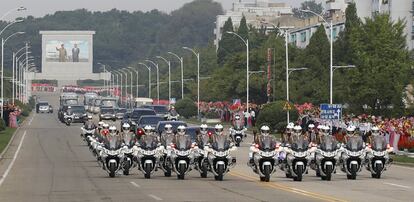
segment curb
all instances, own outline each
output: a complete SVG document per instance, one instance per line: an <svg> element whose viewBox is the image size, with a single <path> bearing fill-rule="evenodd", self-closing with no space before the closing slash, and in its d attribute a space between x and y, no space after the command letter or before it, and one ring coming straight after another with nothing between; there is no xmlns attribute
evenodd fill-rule
<svg viewBox="0 0 414 202"><path fill-rule="evenodd" d="M22 123L15 131L10 139L8 143L1 153L0 154L0 161L4 159L3 158L4 155L8 150L12 142L13 142L16 135L19 131L21 127L25 124L26 124L26 123L28 119L25 119ZM31 117L31 113L28 117L28 118Z"/></svg>
<svg viewBox="0 0 414 202"><path fill-rule="evenodd" d="M391 164L407 167L414 167L414 163L410 163L396 162L395 161Z"/></svg>

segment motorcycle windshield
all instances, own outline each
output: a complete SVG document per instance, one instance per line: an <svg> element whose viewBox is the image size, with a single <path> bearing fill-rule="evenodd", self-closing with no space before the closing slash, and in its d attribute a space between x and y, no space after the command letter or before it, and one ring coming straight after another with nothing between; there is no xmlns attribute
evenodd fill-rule
<svg viewBox="0 0 414 202"><path fill-rule="evenodd" d="M354 137L350 137L348 141L347 140L346 148L351 151L359 151L363 149L363 142L362 137L356 136L352 136Z"/></svg>
<svg viewBox="0 0 414 202"><path fill-rule="evenodd" d="M293 151L302 152L307 151L309 144L308 140L302 135L298 136L297 135L293 135L292 138L292 143L291 148Z"/></svg>
<svg viewBox="0 0 414 202"><path fill-rule="evenodd" d="M208 144L209 142L209 136L207 135L201 135L201 144L204 145Z"/></svg>
<svg viewBox="0 0 414 202"><path fill-rule="evenodd" d="M176 140L176 148L179 150L187 150L191 148L191 137L188 135L177 135Z"/></svg>
<svg viewBox="0 0 414 202"><path fill-rule="evenodd" d="M177 111L173 110L171 110L170 113L171 116L177 116L178 115Z"/></svg>
<svg viewBox="0 0 414 202"><path fill-rule="evenodd" d="M243 125L241 121L236 121L234 127L235 130L239 130L238 131L243 129Z"/></svg>
<svg viewBox="0 0 414 202"><path fill-rule="evenodd" d="M124 134L123 139L124 143L128 146L130 146L134 143L132 143L133 137L133 133L129 132L129 133Z"/></svg>
<svg viewBox="0 0 414 202"><path fill-rule="evenodd" d="M384 137L382 136L376 135L378 136L372 136L372 144L371 146L374 151L382 151L386 150L387 146L386 142Z"/></svg>
<svg viewBox="0 0 414 202"><path fill-rule="evenodd" d="M91 130L95 128L93 124L91 122L90 124L86 124L85 127L86 130Z"/></svg>
<svg viewBox="0 0 414 202"><path fill-rule="evenodd" d="M164 134L162 138L163 138L164 144L164 146L168 146L171 145L172 141L173 143L174 135L172 134Z"/></svg>
<svg viewBox="0 0 414 202"><path fill-rule="evenodd" d="M119 139L118 138L120 137L116 136L109 136L107 137L108 141L109 149L111 150L115 150L119 148L119 141L118 141Z"/></svg>
<svg viewBox="0 0 414 202"><path fill-rule="evenodd" d="M337 144L337 142L334 136L326 135L325 135L321 137L321 140L320 149L324 151L330 152L336 150Z"/></svg>
<svg viewBox="0 0 414 202"><path fill-rule="evenodd" d="M145 135L141 137L141 147L146 150L153 150L157 148L157 140L156 136L152 135Z"/></svg>
<svg viewBox="0 0 414 202"><path fill-rule="evenodd" d="M224 151L229 149L229 141L228 141L226 136L222 135L216 135L215 138L215 140L212 146L213 146L213 149L219 151Z"/></svg>
<svg viewBox="0 0 414 202"><path fill-rule="evenodd" d="M262 136L261 139L260 149L263 151L268 151L275 150L276 146L275 142L271 136L265 136L267 137Z"/></svg>

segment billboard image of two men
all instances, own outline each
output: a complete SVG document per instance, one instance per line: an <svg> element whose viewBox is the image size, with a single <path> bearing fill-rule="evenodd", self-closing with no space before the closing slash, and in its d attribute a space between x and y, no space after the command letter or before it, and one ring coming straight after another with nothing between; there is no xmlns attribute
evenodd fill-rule
<svg viewBox="0 0 414 202"><path fill-rule="evenodd" d="M46 44L46 61L49 62L88 62L89 60L89 50L88 43L85 41L64 41L64 42L55 40L57 41L48 41ZM69 47L69 50L71 50L68 55L68 51L66 47Z"/></svg>

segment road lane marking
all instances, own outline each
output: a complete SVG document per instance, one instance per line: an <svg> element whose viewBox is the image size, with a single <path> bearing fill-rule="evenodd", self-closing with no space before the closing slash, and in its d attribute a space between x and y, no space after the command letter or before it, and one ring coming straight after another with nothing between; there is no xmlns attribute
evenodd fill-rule
<svg viewBox="0 0 414 202"><path fill-rule="evenodd" d="M256 178L249 176L246 175L238 172L232 171L232 172L228 174L244 179L251 181L253 181L263 186L265 186L289 192L299 194L317 199L325 201L346 201L341 199L340 199L329 196L311 192L295 188L290 187L273 182L269 183L270 182L258 182Z"/></svg>
<svg viewBox="0 0 414 202"><path fill-rule="evenodd" d="M17 149L14 155L12 160L6 170L5 173L1 176L0 181L0 188L1 186L8 175L15 162L15 160L16 160L22 145L24 139L26 135L26 131L24 131L23 135L20 141Z"/></svg>
<svg viewBox="0 0 414 202"><path fill-rule="evenodd" d="M148 194L148 196L158 201L162 201L163 199L152 194Z"/></svg>
<svg viewBox="0 0 414 202"><path fill-rule="evenodd" d="M397 184L384 182L384 184L393 186L407 189L410 189L412 187Z"/></svg>
<svg viewBox="0 0 414 202"><path fill-rule="evenodd" d="M130 182L132 185L138 188L142 187L138 184L134 182Z"/></svg>

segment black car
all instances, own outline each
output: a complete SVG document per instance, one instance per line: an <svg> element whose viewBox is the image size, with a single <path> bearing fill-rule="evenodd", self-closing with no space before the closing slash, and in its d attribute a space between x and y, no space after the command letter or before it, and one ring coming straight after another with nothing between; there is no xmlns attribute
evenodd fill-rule
<svg viewBox="0 0 414 202"><path fill-rule="evenodd" d="M156 131L159 135L160 134L163 132L165 125L170 124L172 125L174 133L176 132L178 126L183 125L187 127L187 123L186 123L182 121L160 121L156 127Z"/></svg>
<svg viewBox="0 0 414 202"><path fill-rule="evenodd" d="M119 119L123 119L125 114L127 113L127 109L125 108L118 108L116 111L116 118Z"/></svg>
<svg viewBox="0 0 414 202"><path fill-rule="evenodd" d="M160 116L154 115L144 115L138 120L136 128L136 134L142 135L144 131L143 130L144 127L148 125L149 125L155 128L159 122L164 120L164 118Z"/></svg>
<svg viewBox="0 0 414 202"><path fill-rule="evenodd" d="M131 129L136 130L136 126L138 121L141 117L141 116L148 115L156 115L155 111L151 109L145 108L137 108L130 112L129 114L125 115L123 120L121 122L121 130L124 123L128 123L131 127Z"/></svg>
<svg viewBox="0 0 414 202"><path fill-rule="evenodd" d="M200 128L199 126L189 126L191 127L187 127L186 132L187 134L191 136L192 141L194 142L196 141L197 133L199 132ZM207 129L208 133L212 135L213 134L214 134L215 129L212 127L208 127Z"/></svg>
<svg viewBox="0 0 414 202"><path fill-rule="evenodd" d="M165 105L143 105L142 108L146 108L153 109L156 113L156 115L164 117L167 113L168 115L168 107Z"/></svg>
<svg viewBox="0 0 414 202"><path fill-rule="evenodd" d="M111 108L111 107L109 108L101 107L99 114L99 119L100 121L105 120L109 120L116 121L116 118L115 109Z"/></svg>
<svg viewBox="0 0 414 202"><path fill-rule="evenodd" d="M73 122L84 122L87 118L86 109L85 111L85 106L81 105L75 105L71 106L68 106L67 109L66 113L74 115Z"/></svg>

